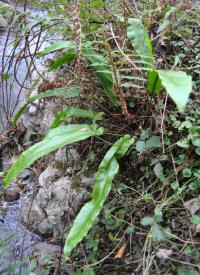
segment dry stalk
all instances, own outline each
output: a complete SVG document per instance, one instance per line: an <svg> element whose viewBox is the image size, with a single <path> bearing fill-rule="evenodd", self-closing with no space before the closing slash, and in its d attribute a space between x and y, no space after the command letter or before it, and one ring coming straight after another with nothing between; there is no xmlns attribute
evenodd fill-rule
<svg viewBox="0 0 200 275"><path fill-rule="evenodd" d="M70 7L70 16L73 23L74 27L75 38L74 38L77 45L78 50L77 51L77 55L76 68L78 72L78 75L81 81L82 77L82 49L81 32L81 28L80 15L79 17L80 11L80 2L81 1L77 0L75 4Z"/></svg>
<svg viewBox="0 0 200 275"><path fill-rule="evenodd" d="M124 94L123 93L119 84L117 73L117 70L113 60L112 55L111 49L109 43L105 43L107 48L110 60L111 66L112 66L115 80L115 82L114 86L116 94L120 101L121 105L122 113L125 117L128 122L130 123L134 123L135 121L135 119L133 115L128 112L127 104L125 98Z"/></svg>

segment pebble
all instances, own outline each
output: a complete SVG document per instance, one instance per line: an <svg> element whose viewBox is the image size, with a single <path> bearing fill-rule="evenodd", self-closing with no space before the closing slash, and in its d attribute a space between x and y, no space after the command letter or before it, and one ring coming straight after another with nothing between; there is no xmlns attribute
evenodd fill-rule
<svg viewBox="0 0 200 275"><path fill-rule="evenodd" d="M12 202L18 200L20 197L20 193L18 189L8 189L4 191L4 198L6 202Z"/></svg>

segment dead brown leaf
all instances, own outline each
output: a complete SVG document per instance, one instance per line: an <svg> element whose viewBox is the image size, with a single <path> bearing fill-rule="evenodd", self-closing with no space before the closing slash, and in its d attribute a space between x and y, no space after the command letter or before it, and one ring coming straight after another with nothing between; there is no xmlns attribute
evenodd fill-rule
<svg viewBox="0 0 200 275"><path fill-rule="evenodd" d="M127 245L125 242L119 249L117 253L114 258L117 259L122 259L124 257L126 250Z"/></svg>

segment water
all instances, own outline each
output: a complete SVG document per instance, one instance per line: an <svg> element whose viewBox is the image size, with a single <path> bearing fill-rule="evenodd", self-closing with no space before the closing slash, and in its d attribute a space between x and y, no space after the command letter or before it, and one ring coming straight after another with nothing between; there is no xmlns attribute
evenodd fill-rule
<svg viewBox="0 0 200 275"><path fill-rule="evenodd" d="M46 44L41 42L46 34L44 33L40 36L40 40L38 41L39 36L33 37L30 35L26 37L24 29L22 31L22 26L24 27L22 19L13 24L13 27L8 36L8 29L4 29L0 30L0 77L0 134L6 125L6 124L16 111L25 99L26 94L29 90L33 82L33 81L37 79L40 73L33 68L37 67L39 65L38 62L33 64L30 66L32 60L29 54L34 55L35 50L39 47L43 48ZM26 27L30 27L38 23L37 17L40 18L44 18L45 11L40 10L33 7L27 7L26 12L32 14L26 21ZM17 4L17 9L20 13L24 11L24 7L22 3ZM39 32L40 24L30 31L34 33ZM16 42L19 43L15 49ZM20 41L20 36L24 37Z"/></svg>
<svg viewBox="0 0 200 275"><path fill-rule="evenodd" d="M14 52L13 43L16 42L16 38L20 36L20 31L19 26L15 26L19 29L13 29L7 37L8 31L4 29L0 31L0 73L4 72L4 79L0 76L0 134L4 128L6 123L23 102L29 89L25 89L31 87L33 80L37 78L39 74L34 70L27 76L31 59L30 57L24 58L19 62L17 60L20 56L20 52L24 47L25 40L23 39ZM20 200L10 203L6 203L0 200L0 275L2 270L11 266L19 261L21 257L26 258L31 255L32 247L34 243L40 241L40 238L36 235L26 230L21 224L21 209L27 198L22 192ZM45 12L29 6L26 11L31 13L31 15L43 17ZM36 50L37 37L33 39L30 35L29 38L32 41L29 48L30 52L26 50L24 53L28 55ZM30 19L27 23L29 27L37 23L37 19ZM19 4L17 8L19 11L23 11L23 4ZM19 274L19 268L15 268L15 272L11 274ZM8 38L6 49L4 49L7 38ZM22 84L27 87L21 87ZM42 40L45 33L41 37ZM40 64L36 63L37 67ZM34 30L37 31L39 27ZM44 47L45 43L41 45Z"/></svg>
<svg viewBox="0 0 200 275"><path fill-rule="evenodd" d="M3 259L3 263L0 262L0 272L6 268L10 267L14 264L21 262L21 258L26 261L26 265L23 266L23 269L27 267L28 260L28 256L31 255L33 244L41 240L38 236L28 231L22 226L20 222L21 218L21 208L24 200L20 200L15 202L9 203L6 206L6 212L5 216L0 218L0 241L5 243L5 249L4 253L0 252L0 259ZM18 268L15 268L15 272L12 274L20 274ZM0 246L0 250L3 248Z"/></svg>

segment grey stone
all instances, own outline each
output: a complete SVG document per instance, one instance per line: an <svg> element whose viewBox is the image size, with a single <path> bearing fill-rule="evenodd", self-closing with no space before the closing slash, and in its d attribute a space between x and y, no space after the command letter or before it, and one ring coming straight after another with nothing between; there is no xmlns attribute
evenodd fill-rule
<svg viewBox="0 0 200 275"><path fill-rule="evenodd" d="M26 169L21 173L20 178L23 180L25 180L29 178L32 174L30 169Z"/></svg>
<svg viewBox="0 0 200 275"><path fill-rule="evenodd" d="M7 22L6 21L3 17L4 16L0 15L0 28L7 28L8 26Z"/></svg>
<svg viewBox="0 0 200 275"><path fill-rule="evenodd" d="M43 110L42 119L40 127L40 135L45 135L46 133L49 129L54 119L56 114L59 110L59 105L58 107L55 103L49 102L45 105L45 109Z"/></svg>
<svg viewBox="0 0 200 275"><path fill-rule="evenodd" d="M58 150L55 155L54 160L54 166L56 167L60 167L60 168L64 167L66 169L67 165L68 167L66 171L67 174L71 174L73 170L73 164L77 162L80 158L80 156L76 149L72 148L65 147L58 149Z"/></svg>
<svg viewBox="0 0 200 275"><path fill-rule="evenodd" d="M6 154L2 154L1 169L3 172L7 172L9 169L12 163L11 159L8 159L7 156L4 155Z"/></svg>
<svg viewBox="0 0 200 275"><path fill-rule="evenodd" d="M38 243L33 246L33 251L32 253L33 257L37 258L38 262L42 264L44 264L44 261L46 258L54 262L57 261L59 261L59 257L61 256L61 247L57 245L50 244L44 243Z"/></svg>
<svg viewBox="0 0 200 275"><path fill-rule="evenodd" d="M49 182L50 182L62 175L63 171L61 169L55 168L51 165L49 165L43 173L42 171L42 173L39 177L39 185L42 186L43 186Z"/></svg>
<svg viewBox="0 0 200 275"><path fill-rule="evenodd" d="M81 183L87 187L92 187L94 183L94 176L92 177L86 177L85 175L81 175Z"/></svg>
<svg viewBox="0 0 200 275"><path fill-rule="evenodd" d="M34 131L33 130L31 127L28 127L26 131L26 133L24 137L23 142L25 144L35 142L37 141L38 137L37 133Z"/></svg>
<svg viewBox="0 0 200 275"><path fill-rule="evenodd" d="M80 158L80 156L76 149L72 148L70 148L68 150L67 149L68 159L74 162L77 162Z"/></svg>
<svg viewBox="0 0 200 275"><path fill-rule="evenodd" d="M66 147L62 147L64 148L59 148L55 155L55 158L54 158L56 162L62 164L66 164L68 160L67 154L67 150Z"/></svg>
<svg viewBox="0 0 200 275"><path fill-rule="evenodd" d="M42 220L45 219L45 215L44 211L40 208L36 202L35 200L32 204L28 205L27 204L23 205L22 210L22 224L26 226L29 226L27 225L32 224L33 228L35 229ZM35 220L37 220L37 224L34 224Z"/></svg>
<svg viewBox="0 0 200 275"><path fill-rule="evenodd" d="M28 111L25 111L21 116L18 121L23 124L25 128L28 128L30 125L30 117L29 119Z"/></svg>
<svg viewBox="0 0 200 275"><path fill-rule="evenodd" d="M78 183L73 181L73 179L67 176L60 178L57 180L54 179L55 173L53 173L53 177L47 173L47 177L43 175L40 179L41 187L31 208L30 211L25 210L23 214L23 222L28 212L30 217L27 226L28 229L35 230L34 232L39 232L37 233L45 236L52 234L55 240L60 240L62 237L64 231L70 227L70 221L72 221L75 216L80 208L80 206L84 203L86 198L85 193ZM53 171L57 171L57 169L53 170Z"/></svg>
<svg viewBox="0 0 200 275"><path fill-rule="evenodd" d="M38 204L36 200L31 204L29 206L24 204L22 208L22 210L21 221L23 225L35 233L44 235L45 236L52 235L52 229L51 227L46 220L46 215L45 210L41 208Z"/></svg>
<svg viewBox="0 0 200 275"><path fill-rule="evenodd" d="M12 202L18 200L20 197L20 193L18 188L8 188L10 189L6 189L4 192L4 197L5 201L10 202Z"/></svg>
<svg viewBox="0 0 200 275"><path fill-rule="evenodd" d="M49 221L50 220L46 218L42 220L43 221L39 223L37 227L36 232L38 231L40 235L47 236L52 236L53 234L52 226Z"/></svg>
<svg viewBox="0 0 200 275"><path fill-rule="evenodd" d="M29 108L29 116L35 116L37 113L38 109L36 105L34 104L35 105L32 104Z"/></svg>

